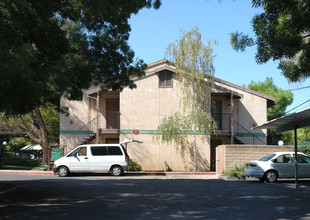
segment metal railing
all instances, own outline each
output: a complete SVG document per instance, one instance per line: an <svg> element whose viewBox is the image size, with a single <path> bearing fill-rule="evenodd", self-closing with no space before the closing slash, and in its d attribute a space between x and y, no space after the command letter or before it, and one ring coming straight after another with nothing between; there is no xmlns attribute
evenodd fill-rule
<svg viewBox="0 0 310 220"><path fill-rule="evenodd" d="M244 144L266 144L264 140L265 140L265 137L259 137L248 129L238 122L234 120L233 119L234 125L234 132L233 130L236 139ZM227 134L231 134L231 120L232 114L230 113L223 113L219 114L219 113L214 114L213 112L212 116L217 126L217 131L223 131L227 133Z"/></svg>
<svg viewBox="0 0 310 220"><path fill-rule="evenodd" d="M67 150L71 150L72 149L78 145L88 142L93 139L97 132L97 119L98 121L98 130L102 132L103 131L109 129L119 130L120 126L120 112L114 111L100 111L98 117L93 118L92 120L78 129L76 130L69 136L60 142L60 147L68 147ZM71 147L68 146L70 145Z"/></svg>
<svg viewBox="0 0 310 220"><path fill-rule="evenodd" d="M216 114L212 114L212 116L217 126L217 129L215 130L222 130L230 132L231 130L231 113L224 113L218 114L220 113L214 113Z"/></svg>
<svg viewBox="0 0 310 220"><path fill-rule="evenodd" d="M234 129L235 137L237 138L246 144L261 144L265 145L267 143L261 139L264 139L265 141L265 137L258 137L257 134L253 133L238 122L234 120Z"/></svg>
<svg viewBox="0 0 310 220"><path fill-rule="evenodd" d="M99 127L102 129L120 129L120 112L118 111L100 111L99 118L100 122L99 123Z"/></svg>

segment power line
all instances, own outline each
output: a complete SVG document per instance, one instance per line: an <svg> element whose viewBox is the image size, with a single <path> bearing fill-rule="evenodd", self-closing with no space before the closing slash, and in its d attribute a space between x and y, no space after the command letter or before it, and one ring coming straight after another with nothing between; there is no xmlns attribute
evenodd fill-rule
<svg viewBox="0 0 310 220"><path fill-rule="evenodd" d="M291 111L301 106L310 101L310 99L301 104L286 112L283 114L286 114Z"/></svg>
<svg viewBox="0 0 310 220"><path fill-rule="evenodd" d="M289 89L284 91L290 91L299 90L303 89L310 88L310 86L306 86L304 87L293 89Z"/></svg>

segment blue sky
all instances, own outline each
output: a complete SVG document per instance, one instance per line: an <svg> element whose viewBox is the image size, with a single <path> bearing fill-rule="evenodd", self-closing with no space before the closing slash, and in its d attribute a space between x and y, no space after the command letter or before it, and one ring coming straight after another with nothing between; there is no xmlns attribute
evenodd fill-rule
<svg viewBox="0 0 310 220"><path fill-rule="evenodd" d="M159 10L149 9L143 9L138 14L131 17L130 22L132 31L129 40L129 44L134 51L137 58L143 59L147 64L164 58L165 50L169 44L179 38L180 30L188 31L198 25L203 40L205 44L210 40L217 39L218 45L213 46L215 58L215 76L224 80L240 85L248 85L252 80L256 82L263 81L268 77L272 77L274 81L275 85L285 90L310 86L310 79L300 83L289 83L277 68L277 63L272 61L261 65L256 64L255 58L256 48L249 48L243 53L238 53L234 51L230 45L229 38L229 33L239 31L253 35L251 23L252 18L255 14L259 13L259 9L252 9L250 0L228 0L219 2L216 0L162 0L162 4ZM294 101L287 109L287 111L310 99L310 88L293 91L294 95ZM307 103L291 112L310 107L310 101Z"/></svg>

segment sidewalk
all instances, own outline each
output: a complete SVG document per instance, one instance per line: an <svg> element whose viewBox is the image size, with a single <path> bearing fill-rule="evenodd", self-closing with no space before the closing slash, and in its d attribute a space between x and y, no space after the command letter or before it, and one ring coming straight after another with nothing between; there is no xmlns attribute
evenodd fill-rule
<svg viewBox="0 0 310 220"><path fill-rule="evenodd" d="M187 176L194 175L201 175L216 176L216 173L214 172L125 172L125 176L143 176L147 175L152 176L165 176L184 175L189 175ZM58 174L54 174L53 171L35 171L29 170L0 170L0 174L4 174L23 175L34 175L49 176L53 176Z"/></svg>

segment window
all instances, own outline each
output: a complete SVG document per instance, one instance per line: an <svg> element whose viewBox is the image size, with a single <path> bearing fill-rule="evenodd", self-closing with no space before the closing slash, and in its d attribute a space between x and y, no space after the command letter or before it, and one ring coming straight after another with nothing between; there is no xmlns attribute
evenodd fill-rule
<svg viewBox="0 0 310 220"><path fill-rule="evenodd" d="M121 150L120 147L116 146L110 146L108 147L109 155L123 155Z"/></svg>
<svg viewBox="0 0 310 220"><path fill-rule="evenodd" d="M108 155L108 152L106 147L91 147L91 152L93 156L101 156Z"/></svg>
<svg viewBox="0 0 310 220"><path fill-rule="evenodd" d="M73 152L68 155L68 157L75 156L87 156L87 147L82 147L75 149Z"/></svg>
<svg viewBox="0 0 310 220"><path fill-rule="evenodd" d="M290 154L283 154L285 155L281 155L274 160L275 163L292 163L292 160Z"/></svg>
<svg viewBox="0 0 310 220"><path fill-rule="evenodd" d="M297 163L310 163L310 157L309 157L302 155L297 154ZM294 160L295 158L295 153L294 155Z"/></svg>
<svg viewBox="0 0 310 220"><path fill-rule="evenodd" d="M172 86L172 72L168 71L162 71L158 73L159 79L159 87L162 88L171 88Z"/></svg>

